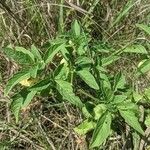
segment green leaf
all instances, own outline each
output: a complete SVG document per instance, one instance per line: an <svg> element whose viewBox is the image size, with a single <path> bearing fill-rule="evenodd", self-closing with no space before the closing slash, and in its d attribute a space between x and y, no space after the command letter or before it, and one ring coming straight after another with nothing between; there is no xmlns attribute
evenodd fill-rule
<svg viewBox="0 0 150 150"><path fill-rule="evenodd" d="M30 74L32 78L36 78L37 74L39 68L38 65L33 66L30 70Z"/></svg>
<svg viewBox="0 0 150 150"><path fill-rule="evenodd" d="M37 83L28 89L31 91L41 91L46 89L52 84L50 78L49 78L42 80Z"/></svg>
<svg viewBox="0 0 150 150"><path fill-rule="evenodd" d="M96 127L94 131L90 145L91 148L98 147L105 141L110 134L111 132L111 121L112 123L111 114L108 112L106 112L98 121Z"/></svg>
<svg viewBox="0 0 150 150"><path fill-rule="evenodd" d="M34 56L30 51L25 49L26 48L16 46L15 49L15 50L23 53L28 55L33 61L34 63Z"/></svg>
<svg viewBox="0 0 150 150"><path fill-rule="evenodd" d="M92 118L92 116L89 112L86 107L83 107L82 109L82 113L84 116L84 117L88 118Z"/></svg>
<svg viewBox="0 0 150 150"><path fill-rule="evenodd" d="M137 113L138 111L138 106L134 103L129 100L127 100L121 103L117 103L117 108L120 110L131 110Z"/></svg>
<svg viewBox="0 0 150 150"><path fill-rule="evenodd" d="M66 80L68 76L69 72L69 68L67 63L62 63L64 64L60 64L56 69L54 73L55 79L59 79Z"/></svg>
<svg viewBox="0 0 150 150"><path fill-rule="evenodd" d="M84 135L88 132L94 129L96 125L96 123L92 121L90 121L87 119L85 120L78 126L74 128L74 131L80 135Z"/></svg>
<svg viewBox="0 0 150 150"><path fill-rule="evenodd" d="M137 92L133 92L133 96L134 100L136 103L140 101L141 99L142 101L143 96Z"/></svg>
<svg viewBox="0 0 150 150"><path fill-rule="evenodd" d="M81 108L83 107L83 103L81 102L80 98L75 95L73 91L73 89L70 83L66 81L60 80L56 79L58 80L55 80L57 84L57 89L59 93L64 97L62 98L77 106Z"/></svg>
<svg viewBox="0 0 150 150"><path fill-rule="evenodd" d="M138 76L139 76L146 73L150 70L150 60L149 59L147 60L143 60L145 61L141 63L143 64L139 65L137 72L138 71L136 74Z"/></svg>
<svg viewBox="0 0 150 150"><path fill-rule="evenodd" d="M114 92L112 91L113 90L107 87L103 87L101 89L101 93L103 97L104 98L99 98L101 99L105 100L104 99L109 102L111 102L113 100L114 96ZM101 85L103 86L103 84Z"/></svg>
<svg viewBox="0 0 150 150"><path fill-rule="evenodd" d="M64 49L61 49L61 53L63 57L66 61L69 61L71 59L70 54L66 48L64 46Z"/></svg>
<svg viewBox="0 0 150 150"><path fill-rule="evenodd" d="M16 95L12 97L12 100L10 108L11 106L11 110L15 117L16 121L16 123L18 123L19 115L19 113L21 109L23 101L23 97L19 94L16 94Z"/></svg>
<svg viewBox="0 0 150 150"><path fill-rule="evenodd" d="M99 88L99 87L94 77L87 69L82 69L84 70L77 71L77 73L81 78L84 82L92 88L98 90Z"/></svg>
<svg viewBox="0 0 150 150"><path fill-rule="evenodd" d="M14 86L20 82L20 81L30 78L30 72L28 71L21 71L23 72L19 72L14 75L8 82L4 91L4 94L5 96L8 95L8 94Z"/></svg>
<svg viewBox="0 0 150 150"><path fill-rule="evenodd" d="M148 53L144 46L136 44L129 46L124 49L123 51L128 53L132 53L143 54L148 54Z"/></svg>
<svg viewBox="0 0 150 150"><path fill-rule="evenodd" d="M102 58L102 67L105 67L111 64L121 58L119 57L121 56L117 56L111 55L105 58Z"/></svg>
<svg viewBox="0 0 150 150"><path fill-rule="evenodd" d="M42 70L45 69L46 64L45 63L43 60L37 63L38 65L38 70Z"/></svg>
<svg viewBox="0 0 150 150"><path fill-rule="evenodd" d="M87 65L92 64L92 60L90 58L83 56L79 56L76 60L75 64L77 64L79 66L83 66Z"/></svg>
<svg viewBox="0 0 150 150"><path fill-rule="evenodd" d="M36 95L37 91L31 91L30 94L29 92L23 102L22 107L22 108L26 108L29 104L35 95Z"/></svg>
<svg viewBox="0 0 150 150"><path fill-rule="evenodd" d="M26 53L24 53L21 51L17 51L18 49L17 50L12 48L11 46L8 46L4 48L3 51L6 56L19 64L26 65L32 64L33 62L32 58Z"/></svg>
<svg viewBox="0 0 150 150"><path fill-rule="evenodd" d="M136 26L140 29L144 31L149 35L150 35L150 26L142 24L136 24Z"/></svg>
<svg viewBox="0 0 150 150"><path fill-rule="evenodd" d="M100 41L95 41L97 42L94 42L93 48L95 51L96 52L105 53L109 53L115 50L109 45L105 44Z"/></svg>
<svg viewBox="0 0 150 150"><path fill-rule="evenodd" d="M64 43L66 43L67 39L66 41L65 36L59 36L61 37L57 37L54 39L50 40L50 44L54 46L55 45L60 45Z"/></svg>
<svg viewBox="0 0 150 150"><path fill-rule="evenodd" d="M120 109L119 111L121 115L125 120L125 122L138 132L143 135L144 135L144 132L140 125L138 121L138 119L135 115L135 113L131 110L122 110Z"/></svg>
<svg viewBox="0 0 150 150"><path fill-rule="evenodd" d="M114 82L114 88L113 86L114 91L117 91L117 89L124 89L126 82L125 77L120 71L119 73L115 75Z"/></svg>
<svg viewBox="0 0 150 150"><path fill-rule="evenodd" d="M81 36L79 37L78 38L76 42L75 41L77 48L76 46L76 51L79 56L83 56L88 49L88 45L87 38L85 36Z"/></svg>
<svg viewBox="0 0 150 150"><path fill-rule="evenodd" d="M94 119L93 118L94 115L93 110L95 106L93 102L88 101L88 103L87 101L84 105L84 107L82 107L82 112L84 116L85 117L89 119L90 118Z"/></svg>
<svg viewBox="0 0 150 150"><path fill-rule="evenodd" d="M75 20L73 24L73 28L72 26L73 31L76 36L80 36L81 30L80 26L77 20Z"/></svg>
<svg viewBox="0 0 150 150"><path fill-rule="evenodd" d="M99 65L97 65L96 68L99 72L100 73L106 73L107 72L106 68L103 67Z"/></svg>
<svg viewBox="0 0 150 150"><path fill-rule="evenodd" d="M147 102L150 102L150 88L146 88L148 89L145 89L144 93L144 97L145 95L146 97Z"/></svg>
<svg viewBox="0 0 150 150"><path fill-rule="evenodd" d="M18 93L12 97L11 107L11 111L12 111L16 119L16 122L18 122L19 114L20 110L26 108L33 98L37 92L36 91L32 91L30 92L25 88L23 89Z"/></svg>
<svg viewBox="0 0 150 150"><path fill-rule="evenodd" d="M106 88L111 89L111 84L108 77L105 73L101 73L100 71L100 78L103 84L103 87Z"/></svg>
<svg viewBox="0 0 150 150"><path fill-rule="evenodd" d="M125 101L127 98L127 96L125 95L115 95L113 102L115 104L121 103Z"/></svg>
<svg viewBox="0 0 150 150"><path fill-rule="evenodd" d="M37 60L42 61L42 58L40 53L38 49L33 45L31 47L31 51L34 56Z"/></svg>
<svg viewBox="0 0 150 150"><path fill-rule="evenodd" d="M64 48L65 50L65 43L60 43L62 44L53 45L49 48L45 55L45 59L44 57L45 63L47 63L51 62L53 58L58 52L63 50Z"/></svg>
<svg viewBox="0 0 150 150"><path fill-rule="evenodd" d="M93 109L95 110L93 110L95 115L94 118L96 120L98 120L103 114L103 112L104 114L107 109L106 105L104 104L99 104Z"/></svg>

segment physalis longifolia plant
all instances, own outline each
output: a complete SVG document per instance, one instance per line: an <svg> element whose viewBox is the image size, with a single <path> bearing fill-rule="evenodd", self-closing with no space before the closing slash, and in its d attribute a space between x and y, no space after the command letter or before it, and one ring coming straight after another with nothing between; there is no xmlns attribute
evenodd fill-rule
<svg viewBox="0 0 150 150"><path fill-rule="evenodd" d="M139 114L138 106L133 97L134 91L130 88L127 87L125 76L120 72L113 77L108 74L107 67L114 62L120 59L120 56L116 53L112 47L98 41L93 43L89 35L83 31L78 22L75 20L70 31L63 34L48 42L46 52L39 51L33 44L29 50L22 47L14 47L8 46L3 49L4 54L20 66L20 70L9 79L5 89L5 95L6 97L17 84L21 84L20 91L11 96L11 109L18 123L19 113L22 109L26 108L34 97L39 95L43 92L47 92L47 96L54 92L56 96L61 95L63 101L67 101L79 108L83 113L85 119L79 126L74 129L77 133L82 135L86 134L90 131L94 131L90 143L90 148L101 146L107 138L113 134L113 124L114 122L119 124L123 119L135 131L143 136L144 132L138 120ZM147 53L144 47L137 45L133 45L129 48L125 48L123 52L131 52L133 53L137 50L141 49L143 53ZM55 62L50 72L45 74L45 70Z"/></svg>

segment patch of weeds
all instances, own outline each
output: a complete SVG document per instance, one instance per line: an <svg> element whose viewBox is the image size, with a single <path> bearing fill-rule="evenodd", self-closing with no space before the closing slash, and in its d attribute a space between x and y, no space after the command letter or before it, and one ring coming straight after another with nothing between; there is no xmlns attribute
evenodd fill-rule
<svg viewBox="0 0 150 150"><path fill-rule="evenodd" d="M29 50L18 46L13 47L10 45L3 48L3 53L11 60L16 62L20 67L20 71L18 72L9 79L4 92L5 96L8 96L10 92L17 84L21 85L20 91L17 92L13 95L11 95L11 103L10 108L16 119L17 124L19 121L20 112L27 109L33 98L39 96L44 93L48 96L53 96L56 100L58 99L62 102L68 102L80 109L85 119L80 125L74 128L74 131L80 135L85 135L92 130L92 136L90 142L88 143L90 148L103 147L107 139L113 135L118 130L114 127L114 121L119 127L119 122L125 125L126 124L131 128L130 130L131 134L135 133L140 137L144 136L144 129L149 126L149 113L145 113L147 115L144 126L143 122L139 122L140 114L139 106L149 103L149 94L145 90L144 94L140 94L133 86L128 85L124 72L119 71L115 74L109 74L108 69L113 63L120 60L123 54L140 55L147 59L138 66L135 75L135 79L149 71L149 54L144 45L134 43L117 50L108 46L110 44L104 43L94 42L88 33L83 30L76 19L72 24L71 30L66 31L48 42L46 54L38 50L33 44ZM137 27L143 30L148 34L150 28L147 26L138 24ZM55 62L53 69L45 74L45 70L53 64ZM78 85L78 81L82 81L84 84ZM144 112L148 111L145 107Z"/></svg>

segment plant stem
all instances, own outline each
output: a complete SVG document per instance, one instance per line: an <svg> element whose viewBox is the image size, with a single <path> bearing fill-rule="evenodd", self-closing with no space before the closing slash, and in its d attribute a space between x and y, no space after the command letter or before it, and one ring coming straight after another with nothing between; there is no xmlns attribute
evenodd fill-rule
<svg viewBox="0 0 150 150"><path fill-rule="evenodd" d="M95 101L99 101L100 100L94 97L90 94L86 92L81 89L79 89L78 92L79 92L90 98Z"/></svg>

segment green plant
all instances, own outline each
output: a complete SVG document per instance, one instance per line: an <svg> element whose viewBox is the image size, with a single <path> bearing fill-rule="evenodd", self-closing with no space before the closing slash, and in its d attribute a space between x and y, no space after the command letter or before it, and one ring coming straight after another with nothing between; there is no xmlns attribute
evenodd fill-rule
<svg viewBox="0 0 150 150"><path fill-rule="evenodd" d="M128 84L122 71L114 75L110 75L107 68L113 63L121 58L121 53L130 53L147 54L147 50L141 45L134 44L120 50L116 51L110 47L105 43L93 42L89 35L84 31L76 20L75 20L70 31L60 35L54 39L48 42L46 53L41 53L33 44L29 50L22 47L15 47L7 46L3 51L9 58L18 63L20 67L20 71L13 76L8 82L5 89L5 96L9 94L13 87L20 83L23 85L20 91L11 96L11 109L16 118L16 122L18 122L19 116L19 112L27 107L33 98L34 96L46 93L47 96L53 94L58 98L67 101L76 106L79 107L86 119L77 127L74 130L79 134L83 135L92 130L94 130L90 144L90 148L98 147L104 143L107 138L113 134L113 123L126 122L135 131L140 135L144 135L144 132L138 120L139 116L138 99L133 87L128 85ZM52 61L55 61L55 67L51 69ZM46 74L45 70L50 67L50 71ZM149 122L149 116L148 118L146 122Z"/></svg>

